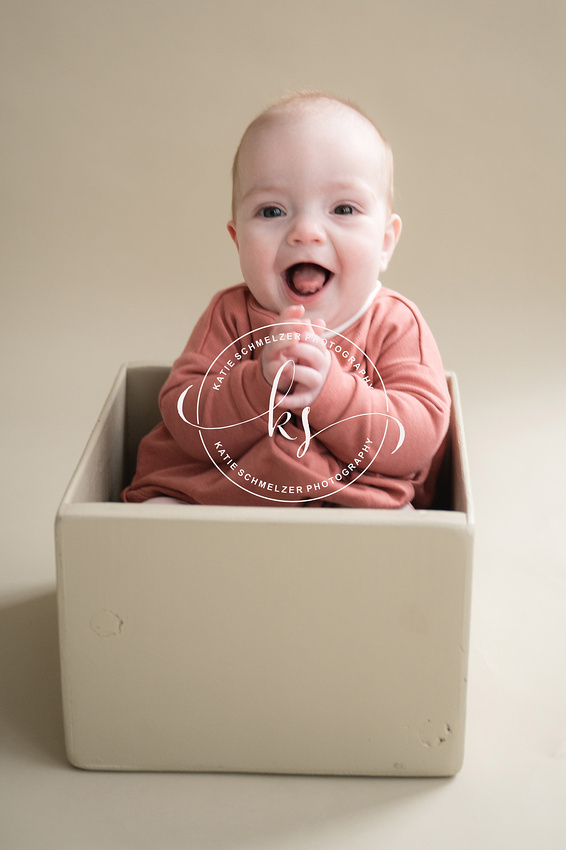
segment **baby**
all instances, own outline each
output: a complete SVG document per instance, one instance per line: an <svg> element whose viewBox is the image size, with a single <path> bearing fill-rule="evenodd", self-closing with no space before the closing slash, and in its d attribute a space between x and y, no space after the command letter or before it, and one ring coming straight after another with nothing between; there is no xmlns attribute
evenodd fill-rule
<svg viewBox="0 0 566 850"><path fill-rule="evenodd" d="M390 148L372 122L354 106L320 92L291 95L268 108L246 129L234 161L232 218L227 227L238 251L244 283L218 293L198 323L159 396L162 421L140 444L136 475L121 497L128 502L159 501L204 504L342 506L384 508L427 507L431 502L449 420L450 401L440 355L431 333L416 307L401 295L380 285L379 276L388 266L401 232L401 221L392 208L393 165Z"/></svg>

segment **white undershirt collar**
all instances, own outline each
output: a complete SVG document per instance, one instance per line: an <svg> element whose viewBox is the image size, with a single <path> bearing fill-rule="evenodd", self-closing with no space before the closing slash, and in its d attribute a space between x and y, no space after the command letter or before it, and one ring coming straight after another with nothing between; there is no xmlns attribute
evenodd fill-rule
<svg viewBox="0 0 566 850"><path fill-rule="evenodd" d="M331 337L342 332L360 318L367 310L370 307L382 286L380 281L378 280L374 289L370 293L361 308L351 317L340 325L338 327L326 330L322 335L327 338Z"/></svg>

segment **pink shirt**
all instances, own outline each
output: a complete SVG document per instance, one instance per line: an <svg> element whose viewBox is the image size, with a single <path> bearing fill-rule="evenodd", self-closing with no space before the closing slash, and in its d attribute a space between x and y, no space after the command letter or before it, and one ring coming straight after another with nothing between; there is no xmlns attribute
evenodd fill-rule
<svg viewBox="0 0 566 850"><path fill-rule="evenodd" d="M310 409L306 428L297 415L274 427L285 410L284 402L269 416L271 389L261 370L261 353L274 334L285 333L290 327L274 327L275 315L260 307L244 284L218 292L197 324L160 393L159 402L163 421L140 442L135 478L122 494L123 501L140 502L162 494L195 504L308 505L334 504L356 507L395 508L411 502L417 507L427 507L433 498L435 479L449 422L450 400L441 359L434 338L416 306L394 291L381 287L367 310L339 333L328 333L327 345L332 355L330 371L324 387ZM311 441L300 455L308 432ZM178 399L190 387L180 406Z"/></svg>

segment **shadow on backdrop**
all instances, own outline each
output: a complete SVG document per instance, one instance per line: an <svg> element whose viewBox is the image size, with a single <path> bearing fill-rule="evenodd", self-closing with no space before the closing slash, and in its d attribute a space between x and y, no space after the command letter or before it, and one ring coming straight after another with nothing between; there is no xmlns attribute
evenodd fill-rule
<svg viewBox="0 0 566 850"><path fill-rule="evenodd" d="M139 848L158 846L163 840L164 823L147 804L147 793L165 791L162 801L167 817L165 828L177 836L190 826L194 838L195 825L203 844L223 850L264 847L276 836L293 836L322 825L331 833L333 829L349 830L352 819L368 817L385 828L392 817L400 817L404 810L409 818L419 798L435 796L451 784L453 778L397 779L354 777L267 776L255 774L161 773L129 774L74 771L65 757L57 621L56 593L52 592L14 603L0 603L0 742L3 760L26 761L37 767L65 767L77 777L90 775L98 789L101 782L113 789L131 787L127 811L141 829ZM112 821L114 829L123 828Z"/></svg>
<svg viewBox="0 0 566 850"><path fill-rule="evenodd" d="M15 755L43 763L54 762L68 766L64 745L58 637L56 596L55 591L12 604L4 605L0 602L0 724L2 731L0 741L6 757Z"/></svg>

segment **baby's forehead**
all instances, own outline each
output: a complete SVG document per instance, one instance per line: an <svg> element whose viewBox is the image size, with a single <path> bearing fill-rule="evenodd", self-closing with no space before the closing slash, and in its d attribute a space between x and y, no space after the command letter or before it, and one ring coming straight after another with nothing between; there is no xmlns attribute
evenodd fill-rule
<svg viewBox="0 0 566 850"><path fill-rule="evenodd" d="M282 156L275 158L284 162L286 153L292 151L295 155L303 146L305 157L315 144L326 146L333 139L339 140L342 148L353 154L357 150L366 162L367 151L371 162L375 153L374 166L381 190L386 197L388 205L392 207L393 168L391 152L388 144L372 121L354 107L342 102L324 98L308 98L275 105L264 112L250 124L243 136L233 164L233 212L242 195L242 180L246 183L257 175L257 168L269 167L271 157L276 149Z"/></svg>
<svg viewBox="0 0 566 850"><path fill-rule="evenodd" d="M281 127L294 129L297 133L310 128L315 128L331 135L336 133L342 137L350 135L355 137L364 136L374 143L379 154L383 151L384 141L374 124L361 113L346 104L336 101L322 99L311 101L300 101L273 107L261 115L248 129L242 140L244 144L248 134L250 142L264 134L276 133Z"/></svg>

